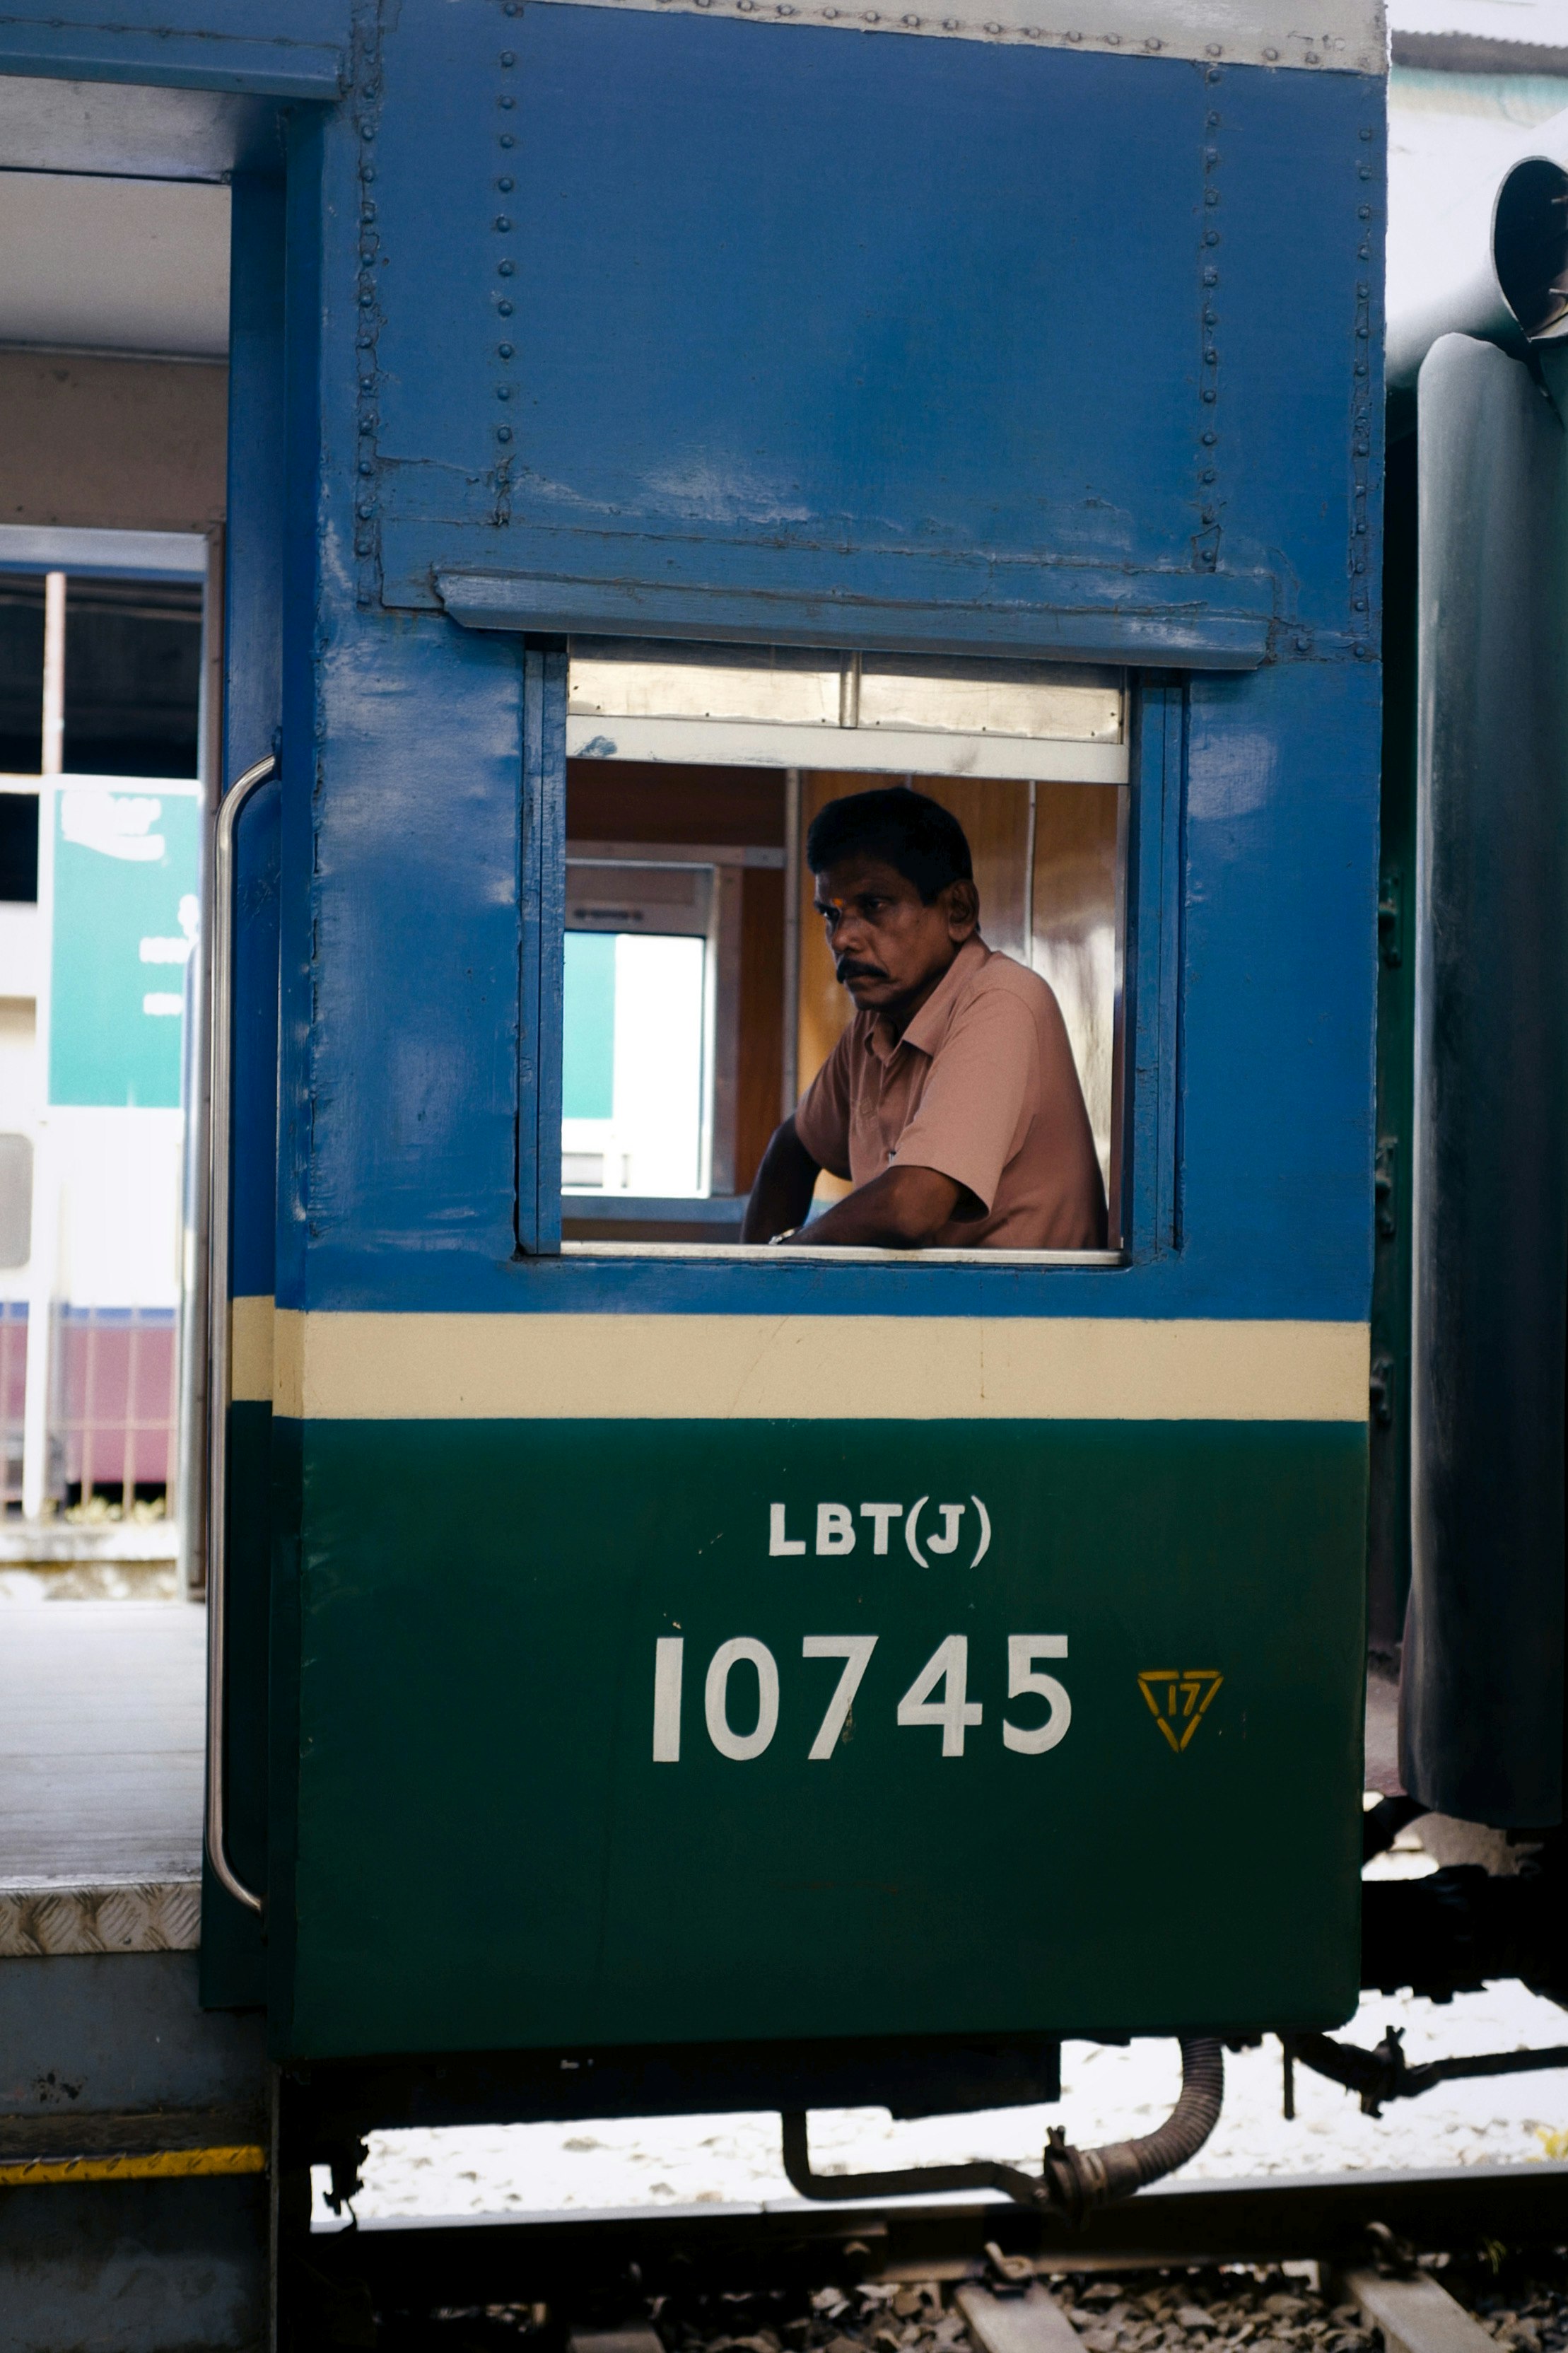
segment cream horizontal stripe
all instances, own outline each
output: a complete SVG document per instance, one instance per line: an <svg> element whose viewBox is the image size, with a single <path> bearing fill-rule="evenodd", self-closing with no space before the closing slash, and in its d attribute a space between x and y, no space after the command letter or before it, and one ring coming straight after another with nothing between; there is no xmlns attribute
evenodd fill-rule
<svg viewBox="0 0 1568 2353"><path fill-rule="evenodd" d="M897 1317L279 1313L276 1320L274 1408L290 1418L367 1419L1181 1419L1365 1421L1368 1408L1369 1335L1365 1324L1101 1318L952 1319Z"/></svg>
<svg viewBox="0 0 1568 2353"><path fill-rule="evenodd" d="M230 1398L235 1402L271 1402L274 1390L273 1351L274 1325L274 1302L268 1296L244 1296L232 1302Z"/></svg>

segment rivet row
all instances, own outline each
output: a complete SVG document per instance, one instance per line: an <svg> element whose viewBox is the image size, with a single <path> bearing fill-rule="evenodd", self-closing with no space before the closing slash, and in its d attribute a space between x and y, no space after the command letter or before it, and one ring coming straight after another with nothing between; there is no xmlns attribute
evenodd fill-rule
<svg viewBox="0 0 1568 2353"><path fill-rule="evenodd" d="M498 448L493 519L500 525L510 521L511 462L510 448L515 431L510 422L499 422L491 428ZM507 321L514 315L514 303L506 282L516 275L516 259L510 252L503 252L496 258L495 275L502 288L488 296L488 307L499 320ZM495 190L503 197L512 195L517 183L508 160L517 142L514 132L502 128L496 135L505 167L495 176ZM504 367L515 358L514 343L504 335L492 345L493 355ZM510 237L517 226L510 212L503 210L493 216L492 233ZM517 388L514 381L501 380L493 385L498 404L510 404ZM497 95L497 107L503 114L515 112L517 100L510 89L502 89ZM499 53L498 64L502 75L510 75L517 65L516 52L505 48ZM509 4L507 14L517 13ZM487 316L487 334L491 323Z"/></svg>
<svg viewBox="0 0 1568 2353"><path fill-rule="evenodd" d="M1217 454L1219 438L1215 413L1218 406L1220 354L1216 336L1220 320L1216 302L1221 273L1214 252L1222 240L1218 225L1211 219L1200 234L1199 285L1200 427L1196 488L1197 528L1193 540L1194 567L1212 573L1217 568L1221 531ZM1205 180L1203 204L1205 214L1217 213L1222 204L1217 176L1222 158L1218 139L1223 121L1216 103L1210 102L1205 114L1202 166ZM1204 73L1206 86L1222 82L1224 73L1218 65L1209 65ZM1212 46L1209 54L1218 55L1218 45Z"/></svg>
<svg viewBox="0 0 1568 2353"><path fill-rule="evenodd" d="M803 8L794 0L731 0L737 12L759 19L811 17L832 24L884 26L911 32L983 35L1033 43L1098 44L1110 50L1136 54L1159 54L1168 47L1164 37L1044 27L1037 25L1007 26L995 19L968 21L949 16L939 18L912 13L887 14L873 8L845 8L831 5ZM1202 53L1207 58L1279 64L1283 54L1278 46L1265 46L1254 51L1209 41ZM1311 68L1328 63L1321 42L1311 47L1314 36L1294 36L1302 45L1297 53L1300 63ZM1348 57L1338 59L1342 65L1358 63L1362 70L1376 70L1370 58L1357 61ZM687 4L709 10L715 0L687 0Z"/></svg>
<svg viewBox="0 0 1568 2353"><path fill-rule="evenodd" d="M1351 641L1355 659L1373 659L1376 649L1372 627L1366 550L1371 476L1371 451L1373 422L1368 352L1373 332L1373 273L1369 266L1362 270L1355 282L1351 416L1352 507L1347 553L1347 574L1351 595ZM1359 156L1354 166L1357 180L1363 185L1374 179L1374 162ZM1357 248L1358 262L1369 265L1372 256L1371 234L1364 227ZM1373 212L1371 205L1363 201L1355 207L1358 224L1369 224ZM1360 127L1357 145L1371 145L1375 135L1373 125Z"/></svg>
<svg viewBox="0 0 1568 2353"><path fill-rule="evenodd" d="M355 10L353 46L353 117L359 142L359 264L355 347L357 470L360 485L354 502L355 602L363 608L374 605L379 594L380 554L377 432L378 343L382 317L378 277L385 259L374 189L378 171L374 161L382 91L379 10Z"/></svg>

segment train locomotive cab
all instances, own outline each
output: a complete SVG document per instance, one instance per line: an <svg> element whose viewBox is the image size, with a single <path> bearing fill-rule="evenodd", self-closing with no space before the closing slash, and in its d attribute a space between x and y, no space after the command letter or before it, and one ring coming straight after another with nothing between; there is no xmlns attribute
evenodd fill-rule
<svg viewBox="0 0 1568 2353"><path fill-rule="evenodd" d="M253 777L219 847L236 997L216 1024L230 1314L204 1995L266 2005L276 2060L398 2109L438 2057L507 2114L555 2114L591 2070L596 2112L701 2104L724 2069L752 2103L805 2110L851 2078L903 2110L997 2088L1046 2083L1058 2037L1328 2027L1356 2000L1378 687L1367 565L1379 528L1378 410L1365 364L1380 234L1381 59L1351 45L1326 73L1250 50L1083 56L1020 30L922 40L611 7L412 10L357 55L350 96L290 122L285 182L236 184L236 281L275 290L236 352L228 768ZM805 837L827 800L910 786L957 816L972 848L985 941L1048 982L1067 1029L1106 1209L1089 1248L816 1248L831 1172L790 1249L741 1239L758 1161L849 1018L812 902ZM1315 221L1280 301L1277 217L1305 204ZM761 155L853 240L806 237Z"/></svg>

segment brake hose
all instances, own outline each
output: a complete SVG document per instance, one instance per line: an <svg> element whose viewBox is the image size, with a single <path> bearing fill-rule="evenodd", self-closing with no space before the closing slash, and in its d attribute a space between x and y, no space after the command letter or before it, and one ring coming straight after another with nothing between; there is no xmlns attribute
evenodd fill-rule
<svg viewBox="0 0 1568 2353"><path fill-rule="evenodd" d="M782 2115L784 2168L796 2194L817 2201L994 2189L1025 2204L1079 2222L1092 2210L1129 2197L1189 2162L1209 2137L1219 2117L1223 2097L1223 2051L1216 2037L1181 2037L1182 2089L1169 2118L1147 2136L1081 2150L1068 2144L1062 2127L1052 2127L1038 2178L1003 2163L983 2162L907 2168L889 2172L821 2176L811 2170L805 2113L796 2111Z"/></svg>

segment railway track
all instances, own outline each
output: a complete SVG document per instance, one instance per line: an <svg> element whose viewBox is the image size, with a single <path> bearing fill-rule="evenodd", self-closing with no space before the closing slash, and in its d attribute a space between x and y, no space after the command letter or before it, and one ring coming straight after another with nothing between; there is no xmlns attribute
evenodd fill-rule
<svg viewBox="0 0 1568 2353"><path fill-rule="evenodd" d="M896 2202L842 2208L710 2206L606 2215L409 2221L389 2219L311 2233L299 2302L321 2316L323 2347L356 2343L460 2351L534 2342L542 2353L569 2340L572 2353L1369 2353L1380 2337L1386 2353L1480 2353L1502 2341L1524 2353L1559 2353L1568 2329L1537 2326L1500 2340L1468 2313L1521 2264L1568 2276L1556 2252L1568 2244L1568 2163L1173 2183L1095 2214L1078 2231L1011 2204ZM598 2348L589 2339L636 2327L637 2341ZM1283 2264L1317 2266L1315 2278L1286 2277Z"/></svg>

